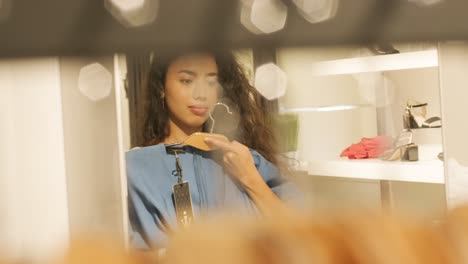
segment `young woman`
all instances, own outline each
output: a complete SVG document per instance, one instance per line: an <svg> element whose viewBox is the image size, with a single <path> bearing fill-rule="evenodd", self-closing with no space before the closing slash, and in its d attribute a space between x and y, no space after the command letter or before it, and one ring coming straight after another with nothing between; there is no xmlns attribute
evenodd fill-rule
<svg viewBox="0 0 468 264"><path fill-rule="evenodd" d="M182 142L193 133L206 131L209 126L209 116L216 103L223 98L235 103L238 110L240 119L237 131L228 135L230 142L207 138L206 143L220 150L209 152L190 147L178 155L183 173L183 179L189 183L195 219L216 210L230 208L249 213L259 212L268 214L284 207L282 199L295 193L294 187L283 179L276 166L277 162L274 139L267 111L259 107L261 103L260 95L249 83L241 68L231 53L190 52L182 54L153 58L146 89L145 117L142 147L127 152L127 168L129 191L129 206L132 229L132 244L138 248L163 247L168 233L177 228L177 221L174 203L173 186L177 183L175 155L166 149L167 144Z"/></svg>

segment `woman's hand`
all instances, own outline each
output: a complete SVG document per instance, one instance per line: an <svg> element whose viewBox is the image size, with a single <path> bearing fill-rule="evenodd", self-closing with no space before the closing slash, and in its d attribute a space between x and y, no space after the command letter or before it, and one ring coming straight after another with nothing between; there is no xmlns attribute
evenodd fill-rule
<svg viewBox="0 0 468 264"><path fill-rule="evenodd" d="M207 137L204 142L213 147L219 148L224 151L223 158L224 167L230 175L239 181L247 192L249 196L256 205L264 214L273 216L278 214L282 214L289 210L276 195L272 191L265 182L257 170L251 153L248 147L236 141L230 142L225 141L214 138Z"/></svg>
<svg viewBox="0 0 468 264"><path fill-rule="evenodd" d="M220 149L224 152L223 155L223 159L224 167L228 173L241 183L245 189L251 188L258 183L263 180L257 170L251 153L248 147L236 141L230 142L224 141L216 138L210 137L206 137L205 142L209 145Z"/></svg>

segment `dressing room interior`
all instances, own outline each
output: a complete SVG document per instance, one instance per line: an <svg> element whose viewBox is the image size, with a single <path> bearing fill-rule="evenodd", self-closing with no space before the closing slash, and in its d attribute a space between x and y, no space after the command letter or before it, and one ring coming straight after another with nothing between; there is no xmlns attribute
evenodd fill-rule
<svg viewBox="0 0 468 264"><path fill-rule="evenodd" d="M468 124L465 114L468 103L468 15L468 2L461 0L234 0L230 1L138 0L87 0L57 1L0 0L0 239L0 263L372 263L465 263L468 246Z"/></svg>

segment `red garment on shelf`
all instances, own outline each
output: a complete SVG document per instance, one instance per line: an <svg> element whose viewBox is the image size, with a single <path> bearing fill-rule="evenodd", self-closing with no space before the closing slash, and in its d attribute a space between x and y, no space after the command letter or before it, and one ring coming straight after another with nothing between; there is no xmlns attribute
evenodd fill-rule
<svg viewBox="0 0 468 264"><path fill-rule="evenodd" d="M393 138L386 136L378 136L373 138L362 138L360 142L356 144L353 144L341 152L340 157L347 157L351 159L378 158L383 152L391 148L393 144Z"/></svg>

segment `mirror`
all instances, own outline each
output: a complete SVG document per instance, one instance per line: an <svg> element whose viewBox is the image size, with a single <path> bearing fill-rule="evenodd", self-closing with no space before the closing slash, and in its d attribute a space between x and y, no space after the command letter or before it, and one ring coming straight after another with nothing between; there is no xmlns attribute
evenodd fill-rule
<svg viewBox="0 0 468 264"><path fill-rule="evenodd" d="M271 100L264 100L261 107L275 113L274 123L282 154L292 172L291 176L305 194L307 210L352 210L356 208L383 208L393 213L418 217L435 224L447 209L444 162L438 158L442 152L447 157L443 142L456 146L458 121L450 118L455 116L451 101L460 96L448 87L455 78L462 78L461 74L454 77L450 75L461 62L454 54L465 54L465 45L453 51L447 44L427 43L395 43L391 54L377 54L374 49L366 47L318 47L280 48L273 51L242 50L235 53L252 85L259 84L263 95L268 95ZM31 254L41 255L68 239L83 233L111 234L127 244L130 226L128 214L126 162L125 155L140 142L138 130L141 126L140 93L151 56L116 54L99 57L62 57L2 59L0 63L0 100L1 130L0 173L7 176L0 178L0 208L7 213L0 230L5 231L9 251L19 253L19 245L24 244L34 249ZM340 157L344 150L366 138L371 139L384 135L394 140L410 128L413 142L417 147L417 161L394 160L386 161L378 157L349 159L350 154ZM255 69L268 64L272 65L266 72L282 72L271 82L256 79ZM441 117L443 127L419 128L433 117ZM406 128L403 117L409 110L415 123ZM46 243L39 238L51 233L57 234L57 239ZM29 225L19 219L35 219L35 225ZM442 139L442 129L447 135L456 134L452 139ZM261 84L287 84L285 89ZM19 210L14 206L19 200L27 209ZM226 113L216 113L220 122L226 118ZM19 231L31 234L29 238L18 236ZM48 218L36 217L42 212L48 212ZM454 124L452 128L446 129L446 124ZM385 151L395 148L391 143ZM225 126L227 132L234 127Z"/></svg>

